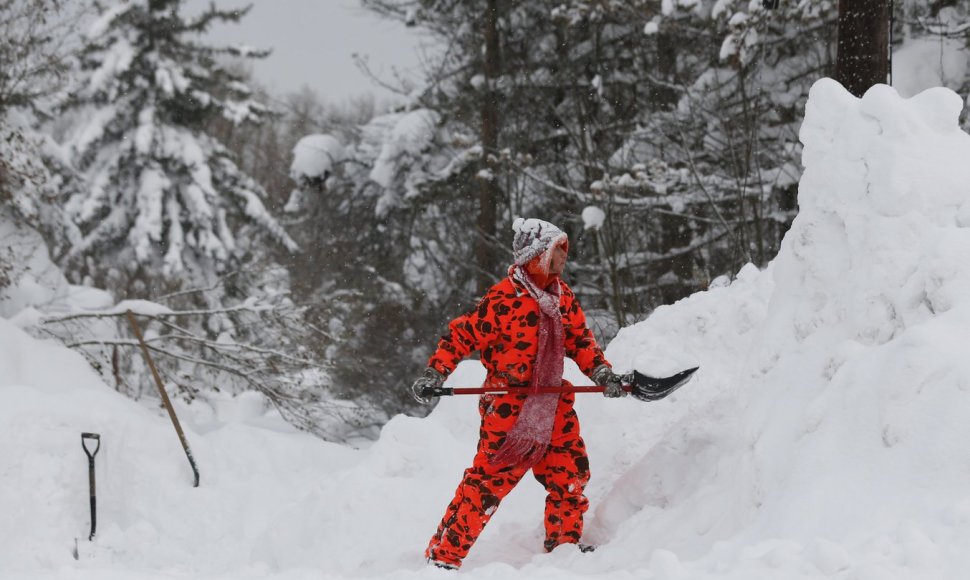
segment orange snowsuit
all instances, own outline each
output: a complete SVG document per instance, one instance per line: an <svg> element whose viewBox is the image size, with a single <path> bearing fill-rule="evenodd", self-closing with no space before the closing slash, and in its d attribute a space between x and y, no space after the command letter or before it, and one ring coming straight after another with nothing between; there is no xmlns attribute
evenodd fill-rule
<svg viewBox="0 0 970 580"><path fill-rule="evenodd" d="M448 333L442 337L428 365L446 375L453 371L458 362L477 349L487 372L486 384L525 388L529 383L538 346L539 305L517 281L507 277L490 289L475 309L451 322ZM439 562L459 566L499 504L530 468L518 466L497 467L488 461L500 448L507 433L513 426L527 395L513 392L508 394L488 394L481 397L479 407L481 418L480 438L472 466L465 470L461 483L425 553L426 557ZM545 510L545 548L550 551L561 543L579 543L583 527L583 514L589 506L583 491L589 479L589 463L573 404L576 395L563 393L558 402L550 446L546 454L532 469L534 476L547 490ZM607 361L586 324L584 313L569 287L560 280L561 292L560 306L565 334L565 352L586 375Z"/></svg>

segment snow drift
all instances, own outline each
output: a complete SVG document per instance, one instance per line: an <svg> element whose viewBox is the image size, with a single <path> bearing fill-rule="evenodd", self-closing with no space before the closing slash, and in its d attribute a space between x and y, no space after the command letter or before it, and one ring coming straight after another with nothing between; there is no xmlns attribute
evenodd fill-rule
<svg viewBox="0 0 970 580"><path fill-rule="evenodd" d="M695 558L688 577L722 576L722 571L743 569L750 577L846 574L850 577L960 578L969 563L960 546L970 524L965 483L970 475L970 463L961 448L970 433L965 410L970 402L970 365L963 348L970 318L970 270L965 265L970 246L970 165L970 137L957 128L962 99L947 89L932 89L906 101L885 85L872 88L860 101L832 80L821 80L812 89L801 134L805 170L799 189L800 212L770 268L759 278L771 277L769 299L757 313L751 302L739 305L764 318L737 344L712 347L711 353L698 353L703 373L677 404L662 408L673 426L654 440L631 473L648 488L633 499L645 508L623 521L618 536L637 534L646 545L664 547L680 557ZM633 353L664 352L669 328L691 326L695 306L716 298L708 291L655 314L650 320L619 335L607 353L612 359L637 361ZM700 320L703 329L738 322L736 298L731 297L721 320ZM698 330L695 336L682 336L674 348L689 348L710 330ZM741 314L741 332L754 317ZM609 510L613 498L607 497L600 509ZM723 358L736 348L737 360Z"/></svg>
<svg viewBox="0 0 970 580"><path fill-rule="evenodd" d="M970 137L957 128L962 99L946 89L933 89L906 100L884 85L872 88L860 101L828 79L812 89L801 134L805 172L799 191L800 212L775 261L763 272L749 265L732 281L658 310L645 322L622 330L606 351L616 367L663 375L697 363L702 367L690 385L657 404L586 396L577 403L592 462L587 538L601 548L585 555L567 546L542 554L542 488L528 478L506 499L459 573L470 578L595 577L624 578L958 578L970 565L963 548L970 533L969 454L970 360L964 353L970 318ZM203 476L200 489L191 488L189 468L166 417L112 393L73 352L29 337L0 319L0 511L0 574L5 578L322 577L440 577L446 572L426 568L420 555L474 450L478 419L473 398L444 399L428 418L394 417L371 447L355 451L292 432L252 397L212 407L179 407ZM87 544L86 462L78 440L81 431L99 431L105 440L99 460L99 537ZM475 384L484 378L480 365L466 361L449 380L450 386ZM80 560L71 557L74 538L82 538ZM566 377L588 384L571 365Z"/></svg>

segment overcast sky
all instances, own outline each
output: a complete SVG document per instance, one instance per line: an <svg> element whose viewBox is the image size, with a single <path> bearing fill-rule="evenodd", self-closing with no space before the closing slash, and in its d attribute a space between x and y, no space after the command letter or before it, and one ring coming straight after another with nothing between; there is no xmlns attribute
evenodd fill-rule
<svg viewBox="0 0 970 580"><path fill-rule="evenodd" d="M306 84L329 101L339 103L360 94L371 93L380 101L391 97L392 93L376 85L355 66L352 54L357 53L368 57L372 70L381 77L392 78L394 68L415 79L419 78L421 42L415 31L395 22L383 20L359 7L359 0L212 0L221 9L241 8L251 3L254 7L239 23L214 26L209 33L210 41L216 44L243 44L257 48L270 48L274 51L268 58L255 61L253 70L257 80L277 94L295 91ZM185 4L188 15L201 12L211 0L186 0Z"/></svg>

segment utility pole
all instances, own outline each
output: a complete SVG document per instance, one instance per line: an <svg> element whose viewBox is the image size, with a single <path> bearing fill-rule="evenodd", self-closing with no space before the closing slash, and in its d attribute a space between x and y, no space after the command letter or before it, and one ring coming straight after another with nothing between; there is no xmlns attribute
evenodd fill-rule
<svg viewBox="0 0 970 580"><path fill-rule="evenodd" d="M482 168L488 174L479 180L479 209L475 252L478 271L477 284L479 293L484 294L493 282L496 260L494 245L496 230L499 193L496 181L495 163L489 160L497 157L499 127L498 110L499 93L495 85L501 72L499 49L498 16L498 0L487 0L484 18L484 37L485 43L484 66L485 88L481 111L481 135L483 154Z"/></svg>
<svg viewBox="0 0 970 580"><path fill-rule="evenodd" d="M836 79L853 95L860 97L873 85L887 82L889 67L890 10L891 0L839 0L838 39L836 70Z"/></svg>

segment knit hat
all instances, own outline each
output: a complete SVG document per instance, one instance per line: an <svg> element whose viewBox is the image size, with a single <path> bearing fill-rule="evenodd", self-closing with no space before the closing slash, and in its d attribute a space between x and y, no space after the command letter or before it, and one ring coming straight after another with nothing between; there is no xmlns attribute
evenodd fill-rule
<svg viewBox="0 0 970 580"><path fill-rule="evenodd" d="M536 257L541 255L551 248L561 243L568 243L568 237L564 232L551 223L539 219L531 218L527 219L516 218L512 225L514 233L513 244L513 258L516 265L523 266Z"/></svg>

